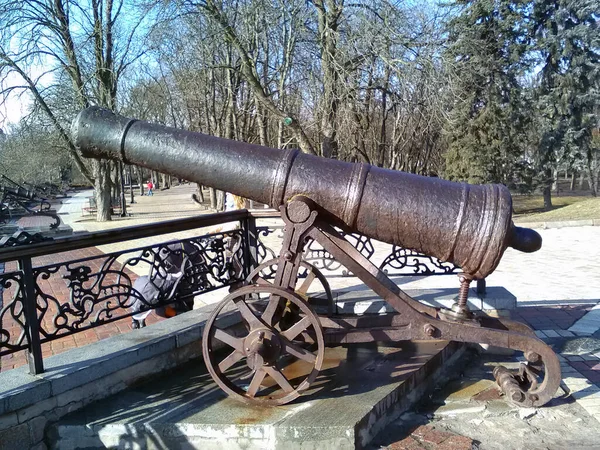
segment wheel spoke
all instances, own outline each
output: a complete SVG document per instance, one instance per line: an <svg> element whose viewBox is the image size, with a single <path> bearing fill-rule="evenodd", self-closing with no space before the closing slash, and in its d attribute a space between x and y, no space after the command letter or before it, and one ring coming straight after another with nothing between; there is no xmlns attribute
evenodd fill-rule
<svg viewBox="0 0 600 450"><path fill-rule="evenodd" d="M237 350L234 350L233 352L229 354L226 358L221 361L218 366L221 373L223 373L227 370L232 366L243 358L243 353Z"/></svg>
<svg viewBox="0 0 600 450"><path fill-rule="evenodd" d="M252 328L260 325L259 319L254 315L252 311L242 298L238 298L233 301L240 312L242 316L251 327Z"/></svg>
<svg viewBox="0 0 600 450"><path fill-rule="evenodd" d="M294 388L291 385L287 379L277 368L270 366L265 366L264 369L276 382L285 392L293 392Z"/></svg>
<svg viewBox="0 0 600 450"><path fill-rule="evenodd" d="M299 321L291 327L282 333L281 333L287 340L291 341L297 337L301 333L306 330L311 324L309 316L305 316Z"/></svg>
<svg viewBox="0 0 600 450"><path fill-rule="evenodd" d="M313 364L316 362L316 355L312 353L298 345L290 341L286 341L284 344L284 350L291 355L310 363Z"/></svg>
<svg viewBox="0 0 600 450"><path fill-rule="evenodd" d="M221 329L216 329L214 334L214 338L222 342L239 351L243 351L243 341L241 338L237 338L233 336Z"/></svg>
<svg viewBox="0 0 600 450"><path fill-rule="evenodd" d="M305 296L307 293L309 288L312 284L314 281L316 277L316 273L311 268L308 272L306 277L299 288L295 291L297 292L301 295Z"/></svg>
<svg viewBox="0 0 600 450"><path fill-rule="evenodd" d="M254 374L254 375L250 384L247 392L249 396L254 397L255 397L266 374L262 367L259 367Z"/></svg>
<svg viewBox="0 0 600 450"><path fill-rule="evenodd" d="M267 280L263 278L259 278L255 280L254 283L255 284L259 286L272 286L273 284L272 282Z"/></svg>
<svg viewBox="0 0 600 450"><path fill-rule="evenodd" d="M281 301L281 297L275 294L271 294L268 304L263 314L262 314L261 318L268 326L272 326L274 317L277 310Z"/></svg>

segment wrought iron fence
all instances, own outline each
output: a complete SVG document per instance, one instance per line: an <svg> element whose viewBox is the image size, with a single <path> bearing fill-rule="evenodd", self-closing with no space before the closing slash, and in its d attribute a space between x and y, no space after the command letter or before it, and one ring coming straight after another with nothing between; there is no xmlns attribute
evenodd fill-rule
<svg viewBox="0 0 600 450"><path fill-rule="evenodd" d="M243 281L253 263L248 259L252 252L248 251L248 225L251 220L247 211L237 211L166 222L40 242L35 236L29 236L29 242L21 240L21 246L11 246L0 251L0 261L4 269L0 276L0 356L26 349L31 373L43 372L42 344L115 321L147 310L188 301L198 295ZM236 221L238 226L228 231L163 242L104 254L95 246L201 228ZM84 249L90 255L73 260L64 252Z"/></svg>
<svg viewBox="0 0 600 450"><path fill-rule="evenodd" d="M42 344L112 322L146 310L193 301L194 297L213 290L243 282L254 267L277 256L278 251L266 238L280 237L283 227L274 221L279 215L273 212L253 213L242 210L62 238L42 242L34 236L23 236L18 245L0 250L0 291L0 356L26 350L31 373L43 373ZM379 267L390 275L428 275L457 273L458 267L412 251L379 243L359 234L346 234L346 238L367 258L379 260ZM238 222L237 226L225 231L158 243L104 254L96 246ZM314 242L308 242L304 258L329 276L351 276L333 257ZM66 251L87 249L85 258L71 259ZM257 226L257 220L270 219L270 224Z"/></svg>
<svg viewBox="0 0 600 450"><path fill-rule="evenodd" d="M364 256L370 260L376 259L379 269L390 276L424 276L457 274L462 270L454 264L441 261L433 257L419 253L415 251L398 246L375 241L368 237L357 233L347 233L337 227L337 230ZM354 275L343 267L333 256L314 241L310 241L306 247L303 259L330 276L350 277ZM276 250L264 239L275 233L283 233L283 225L271 226L257 226L258 246L258 261L262 263L277 256Z"/></svg>

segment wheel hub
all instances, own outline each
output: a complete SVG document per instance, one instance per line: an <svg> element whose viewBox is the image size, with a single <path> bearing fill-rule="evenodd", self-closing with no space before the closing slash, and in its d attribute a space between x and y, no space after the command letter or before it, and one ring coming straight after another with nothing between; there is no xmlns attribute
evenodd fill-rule
<svg viewBox="0 0 600 450"><path fill-rule="evenodd" d="M281 353L281 341L276 333L268 329L259 329L251 332L244 340L244 347L249 365L253 370L257 364L264 365L271 365L277 360Z"/></svg>

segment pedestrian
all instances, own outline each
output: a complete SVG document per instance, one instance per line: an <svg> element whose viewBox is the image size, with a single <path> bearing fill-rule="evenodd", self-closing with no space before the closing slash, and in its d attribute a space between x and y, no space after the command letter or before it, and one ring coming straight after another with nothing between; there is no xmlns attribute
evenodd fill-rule
<svg viewBox="0 0 600 450"><path fill-rule="evenodd" d="M153 195L153 191L152 190L154 186L151 179L147 182L148 197Z"/></svg>

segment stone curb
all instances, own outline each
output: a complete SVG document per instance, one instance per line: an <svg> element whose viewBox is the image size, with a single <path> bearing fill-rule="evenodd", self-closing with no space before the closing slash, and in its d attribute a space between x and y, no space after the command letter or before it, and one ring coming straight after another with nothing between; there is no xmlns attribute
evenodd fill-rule
<svg viewBox="0 0 600 450"><path fill-rule="evenodd" d="M39 375L31 375L26 366L0 373L0 416L22 409L87 384L99 381L108 376L142 362L180 349L194 341L199 341L206 320L215 306L208 306L190 312L179 317L159 322L142 329L115 336L44 359L45 372Z"/></svg>
<svg viewBox="0 0 600 450"><path fill-rule="evenodd" d="M571 227L594 226L600 226L600 219L587 219L585 220L559 221L541 222L520 222L514 223L518 226L522 227L542 229L561 228Z"/></svg>

